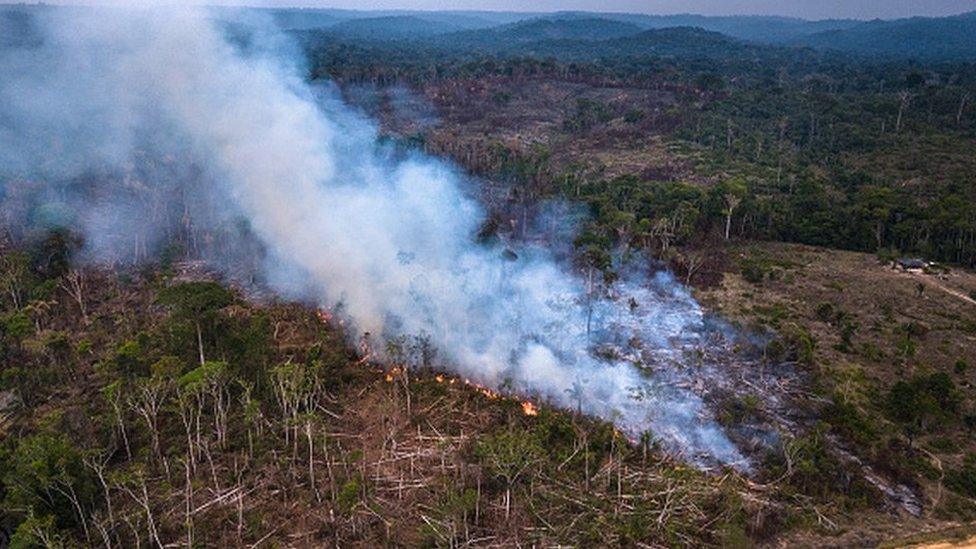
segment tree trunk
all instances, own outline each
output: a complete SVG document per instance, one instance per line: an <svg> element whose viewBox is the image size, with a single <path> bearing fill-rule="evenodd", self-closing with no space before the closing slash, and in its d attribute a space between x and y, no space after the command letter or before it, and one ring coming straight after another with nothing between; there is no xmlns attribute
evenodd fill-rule
<svg viewBox="0 0 976 549"><path fill-rule="evenodd" d="M199 361L201 366L205 363L205 359L203 347L202 336L202 332L201 327L199 321L196 321L195 324L198 346L199 354Z"/></svg>

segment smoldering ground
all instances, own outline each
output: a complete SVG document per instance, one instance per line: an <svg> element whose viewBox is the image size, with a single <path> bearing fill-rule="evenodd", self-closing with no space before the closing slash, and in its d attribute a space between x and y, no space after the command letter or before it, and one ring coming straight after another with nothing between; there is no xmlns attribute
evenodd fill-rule
<svg viewBox="0 0 976 549"><path fill-rule="evenodd" d="M668 273L636 269L625 273L609 292L597 293L543 247L526 245L510 255L499 245L475 241L486 212L464 191L465 178L449 163L417 154L394 154L379 143L374 125L344 105L335 92L305 83L301 63L287 40L256 19L217 22L205 11L184 9L47 12L37 24L38 39L4 49L0 57L0 147L7 219L29 224L44 207L83 235L87 260L105 262L147 257L176 238L216 265L231 271L250 261L274 290L339 312L355 334L370 333L371 346L378 354L403 337L419 338L436 351L436 365L484 385L503 387L609 420L636 438L648 430L666 447L692 459L746 466L738 449L713 420L701 397L685 383L693 368L688 351L704 343L705 323L700 305Z"/></svg>

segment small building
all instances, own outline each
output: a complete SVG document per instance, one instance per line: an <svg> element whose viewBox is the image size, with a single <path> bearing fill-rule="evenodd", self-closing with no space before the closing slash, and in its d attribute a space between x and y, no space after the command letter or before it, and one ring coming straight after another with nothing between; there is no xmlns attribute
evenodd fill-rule
<svg viewBox="0 0 976 549"><path fill-rule="evenodd" d="M922 271L929 266L928 262L917 258L901 258L896 261L896 266L905 271L915 272Z"/></svg>

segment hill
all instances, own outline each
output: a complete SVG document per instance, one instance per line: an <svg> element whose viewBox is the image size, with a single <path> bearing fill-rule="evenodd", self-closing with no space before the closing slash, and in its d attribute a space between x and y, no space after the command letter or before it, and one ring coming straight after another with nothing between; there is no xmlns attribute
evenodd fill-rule
<svg viewBox="0 0 976 549"><path fill-rule="evenodd" d="M676 27L697 27L708 31L719 32L738 39L771 44L780 44L819 32L830 30L846 29L856 26L860 22L853 20L829 20L811 21L795 18L771 16L710 16L691 14L657 15L608 13L597 14L582 12L560 12L552 17L565 18L591 18L595 16L606 19L630 23L648 30Z"/></svg>
<svg viewBox="0 0 976 549"><path fill-rule="evenodd" d="M642 30L638 25L598 18L581 18L579 19L536 19L480 30L460 32L439 37L435 44L452 48L460 47L468 49L484 49L492 51L501 51L510 50L520 45L552 40L596 41L622 37L639 34Z"/></svg>
<svg viewBox="0 0 976 549"><path fill-rule="evenodd" d="M833 49L875 56L904 57L923 59L976 59L976 11L957 16L941 18L914 18L891 21L872 21L849 28L823 31L795 41L793 43L826 49Z"/></svg>
<svg viewBox="0 0 976 549"><path fill-rule="evenodd" d="M460 31L461 27L446 21L436 21L409 15L390 16L356 19L341 22L329 28L329 32L339 37L345 38L376 41L393 40L431 36Z"/></svg>

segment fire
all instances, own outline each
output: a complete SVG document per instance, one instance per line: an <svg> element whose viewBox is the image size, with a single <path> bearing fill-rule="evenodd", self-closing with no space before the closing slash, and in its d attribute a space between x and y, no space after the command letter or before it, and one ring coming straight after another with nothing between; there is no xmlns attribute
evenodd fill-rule
<svg viewBox="0 0 976 549"><path fill-rule="evenodd" d="M394 367L386 372L385 377L386 382L392 383L395 378L400 375L401 371L400 367Z"/></svg>
<svg viewBox="0 0 976 549"><path fill-rule="evenodd" d="M504 398L502 394L479 384L468 379L464 379L462 383L474 389L487 398L492 400L496 400ZM523 415L533 417L539 414L538 407L530 401L526 400L520 402ZM449 377L442 374L436 374L433 379L438 383L452 385L456 384L459 378ZM402 370L398 367L393 367L385 373L385 381L391 384L395 378L401 374Z"/></svg>
<svg viewBox="0 0 976 549"><path fill-rule="evenodd" d="M488 388L478 384L466 378L463 382L467 385L475 389L483 395L488 398L493 400L501 398L502 395Z"/></svg>

